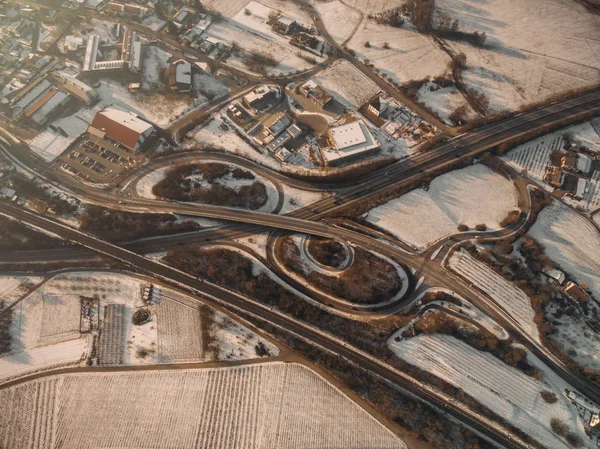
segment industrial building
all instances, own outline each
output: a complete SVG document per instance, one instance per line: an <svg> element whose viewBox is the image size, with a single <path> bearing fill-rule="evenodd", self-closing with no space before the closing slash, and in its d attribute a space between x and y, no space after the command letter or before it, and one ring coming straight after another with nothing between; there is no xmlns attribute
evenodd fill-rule
<svg viewBox="0 0 600 449"><path fill-rule="evenodd" d="M329 165L335 165L374 153L379 149L379 143L372 134L365 123L361 120L352 123L332 128L329 131L329 139L332 147L323 151L323 155Z"/></svg>
<svg viewBox="0 0 600 449"><path fill-rule="evenodd" d="M87 73L98 72L117 71L129 69L131 72L138 73L142 67L142 52L143 50L142 43L139 39L136 32L126 30L123 35L121 57L119 60L102 61L97 61L97 56L101 38L97 35L91 35L88 39L82 68L82 72Z"/></svg>
<svg viewBox="0 0 600 449"><path fill-rule="evenodd" d="M142 148L148 139L154 133L154 127L149 123L143 120L135 113L112 108L107 108L97 113L88 131L92 134L103 139L107 138L133 150L138 150Z"/></svg>

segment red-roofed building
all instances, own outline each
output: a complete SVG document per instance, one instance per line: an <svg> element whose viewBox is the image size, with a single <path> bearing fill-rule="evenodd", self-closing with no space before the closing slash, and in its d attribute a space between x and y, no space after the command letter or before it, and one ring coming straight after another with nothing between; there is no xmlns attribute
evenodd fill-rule
<svg viewBox="0 0 600 449"><path fill-rule="evenodd" d="M91 125L90 133L102 138L107 137L133 150L139 149L147 139L152 135L154 128L151 124L141 119L135 113L128 111L124 111L113 108L107 108L97 113Z"/></svg>

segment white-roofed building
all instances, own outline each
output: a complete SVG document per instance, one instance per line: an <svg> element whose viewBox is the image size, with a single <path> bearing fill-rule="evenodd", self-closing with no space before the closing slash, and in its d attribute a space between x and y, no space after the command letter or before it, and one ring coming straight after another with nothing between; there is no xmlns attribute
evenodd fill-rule
<svg viewBox="0 0 600 449"><path fill-rule="evenodd" d="M585 174L589 173L592 165L592 159L588 156L584 154L580 153L577 154L576 169L581 172Z"/></svg>
<svg viewBox="0 0 600 449"><path fill-rule="evenodd" d="M334 165L373 153L379 149L379 143L372 134L365 123L361 120L355 122L330 129L329 133L331 142L333 143L334 148L324 150L323 155L329 164Z"/></svg>

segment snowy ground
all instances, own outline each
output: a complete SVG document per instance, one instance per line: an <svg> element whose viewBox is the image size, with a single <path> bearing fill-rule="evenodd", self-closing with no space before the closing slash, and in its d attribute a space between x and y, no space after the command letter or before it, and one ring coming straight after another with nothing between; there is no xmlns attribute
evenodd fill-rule
<svg viewBox="0 0 600 449"><path fill-rule="evenodd" d="M11 413L0 422L0 444L11 449L24 449L32 447L50 447L50 441L57 441L63 449L89 449L99 447L118 447L124 449L144 447L207 447L227 449L301 447L342 447L346 449L406 449L404 442L334 386L308 368L297 363L278 363L221 368L112 373L72 374L41 379L0 391L0 403L10 404ZM35 397L39 395L45 407L36 406ZM30 432L34 428L40 432Z"/></svg>
<svg viewBox="0 0 600 449"><path fill-rule="evenodd" d="M478 224L486 224L489 230L499 229L499 224L510 211L517 209L517 192L511 182L482 165L476 165L442 175L432 181L429 190L417 189L369 211L367 218L368 221L392 233L400 239L419 249L423 249L440 238L457 232L457 226L462 223L472 228Z"/></svg>
<svg viewBox="0 0 600 449"><path fill-rule="evenodd" d="M482 2L478 0L438 0L436 4L438 11L448 12L452 18L459 20L461 30L468 32L478 31L487 33L485 49L479 49L464 43L449 42L454 49L467 55L467 67L463 75L467 86L484 92L490 99L491 110L498 111L515 109L525 104L540 101L549 96L577 88L587 87L598 83L600 76L600 59L598 55L598 43L600 39L600 16L588 12L582 4L568 0L557 0L549 2L515 2L511 0L498 0L491 2Z"/></svg>
<svg viewBox="0 0 600 449"><path fill-rule="evenodd" d="M526 174L526 176L535 181L547 190L552 191L553 187L543 181L546 167L551 163L550 156L553 151L564 148L563 134L570 133L575 140L584 146L600 152L600 136L596 128L600 129L600 119L594 120L575 125L543 136L519 146L507 153L502 159L518 171ZM564 198L568 203L581 208L585 211L592 211L600 207L600 172L596 171L595 173L589 173L590 179L588 185L589 189L583 196L582 201L569 198Z"/></svg>
<svg viewBox="0 0 600 449"><path fill-rule="evenodd" d="M144 71L143 75L145 83L148 83L148 88L154 88L161 87L163 84L165 69L169 66L169 62L173 55L171 53L167 52L156 46L147 46L144 52L144 59L143 63Z"/></svg>
<svg viewBox="0 0 600 449"><path fill-rule="evenodd" d="M550 424L551 418L558 418L567 423L569 429L578 433L584 441L590 441L584 434L582 424L575 409L564 395L550 383L538 381L503 363L491 354L479 351L453 337L445 335L424 335L399 342L389 341L390 347L399 357L461 389L498 415L505 419L538 441L544 447L558 449L566 449L571 447L552 431ZM539 393L543 390L553 391L559 400L553 405L544 401Z"/></svg>
<svg viewBox="0 0 600 449"><path fill-rule="evenodd" d="M546 254L563 269L579 282L586 282L596 298L600 298L600 238L597 228L587 220L568 207L557 202L555 202L540 213L536 222L528 232L532 237L545 246Z"/></svg>
<svg viewBox="0 0 600 449"><path fill-rule="evenodd" d="M204 33L207 35L229 43L236 42L242 50L249 52L255 50L264 52L274 57L277 61L277 66L266 68L268 74L287 74L312 68L313 64L297 56L297 52L318 60L323 59L312 53L291 45L287 38L273 31L268 23L270 11L281 12L285 17L308 25L312 23L310 17L299 8L290 3L270 2L271 6L251 0L232 17L217 23L213 22ZM239 57L233 56L227 60L229 65L245 71L249 70Z"/></svg>
<svg viewBox="0 0 600 449"><path fill-rule="evenodd" d="M477 117L477 113L471 109L468 103L455 86L441 88L432 82L426 82L421 88L418 93L418 101L423 103L430 109L438 114L445 123L450 126L454 126L454 123L449 119L449 115L458 108L464 106L467 108L467 120Z"/></svg>
<svg viewBox="0 0 600 449"><path fill-rule="evenodd" d="M31 277L21 276L0 276L0 302L3 300L6 306L10 306L12 303L31 291L36 285L43 281L43 278L30 276Z"/></svg>
<svg viewBox="0 0 600 449"><path fill-rule="evenodd" d="M194 99L189 96L180 95L169 93L154 92L150 94L138 93L130 93L120 82L112 80L102 80L100 87L95 88L101 99L101 104L105 107L112 104L134 112L140 115L160 127L166 127L174 120L182 115L188 110L194 106Z"/></svg>
<svg viewBox="0 0 600 449"><path fill-rule="evenodd" d="M456 251L448 261L449 267L455 272L488 295L505 311L508 316L518 323L521 328L537 341L539 341L539 333L536 325L534 321L535 315L530 298L521 290L512 283L506 280L485 264L479 261L466 252L460 252Z"/></svg>
<svg viewBox="0 0 600 449"><path fill-rule="evenodd" d="M450 60L446 53L438 48L432 39L419 33L409 23L400 28L397 28L378 24L371 20L365 18L357 31L348 43L348 47L354 50L361 61L368 59L375 67L394 81L402 84L412 80L419 80L429 77L434 78L447 72L447 66ZM390 49L383 48L385 42L389 43ZM365 47L366 42L371 43L369 48ZM369 8L360 11L370 12Z"/></svg>
<svg viewBox="0 0 600 449"><path fill-rule="evenodd" d="M570 316L564 313L558 317L554 316L554 307L550 306L549 310L552 323L552 329L557 332L549 335L551 339L559 343L569 355L578 365L590 368L600 372L600 337L597 332L590 328L583 319Z"/></svg>
<svg viewBox="0 0 600 449"><path fill-rule="evenodd" d="M285 197L285 202L279 214L286 214L298 209L308 206L327 197L329 195L324 192L316 192L299 189L284 184L283 188Z"/></svg>
<svg viewBox="0 0 600 449"><path fill-rule="evenodd" d="M340 103L357 109L364 105L367 101L380 91L379 87L349 62L344 60L336 62L330 67L314 76L314 80L336 98Z"/></svg>
<svg viewBox="0 0 600 449"><path fill-rule="evenodd" d="M215 340L216 360L223 361L245 360L250 359L257 358L256 349L259 343L262 343L272 357L279 355L279 349L274 345L259 337L260 336L237 323L227 316L215 311L213 324L209 331Z"/></svg>
<svg viewBox="0 0 600 449"><path fill-rule="evenodd" d="M314 6L321 18L328 32L331 36L338 44L342 44L350 38L360 23L363 15L368 11L355 9L348 6L340 0L335 0L327 3L315 2Z"/></svg>
<svg viewBox="0 0 600 449"><path fill-rule="evenodd" d="M58 274L17 304L10 330L12 338L12 351L0 359L0 383L12 377L59 366L83 364L91 352L93 336L97 334L98 327L90 333L81 333L81 297L99 298L99 307L93 314L95 322L99 322L99 328L105 336L114 334L116 344L108 348L100 338L97 348L99 356L105 360L118 360L113 364L142 365L162 363L200 362L205 360L199 335L201 331L199 303L186 296L167 289L155 287L152 303L146 306L142 299L142 291L149 283L126 275L103 272L73 272ZM278 352L277 348L247 328L228 319L231 324L222 327L213 338L215 346L221 345L236 354L236 359L255 358L254 347L261 341L275 356ZM146 307L151 313L152 318L147 324L137 325L132 323L132 316L140 307ZM108 321L104 313L109 307L122 306L123 321Z"/></svg>

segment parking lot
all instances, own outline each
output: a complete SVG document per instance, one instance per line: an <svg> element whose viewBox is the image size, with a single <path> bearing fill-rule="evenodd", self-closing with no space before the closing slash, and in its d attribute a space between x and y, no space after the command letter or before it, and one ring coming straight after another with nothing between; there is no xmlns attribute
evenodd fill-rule
<svg viewBox="0 0 600 449"><path fill-rule="evenodd" d="M86 139L67 153L63 154L58 161L61 168L75 175L88 182L104 184L112 182L122 174L135 166L140 164L144 159L143 153L135 152L124 146L116 142L111 142L91 135Z"/></svg>

